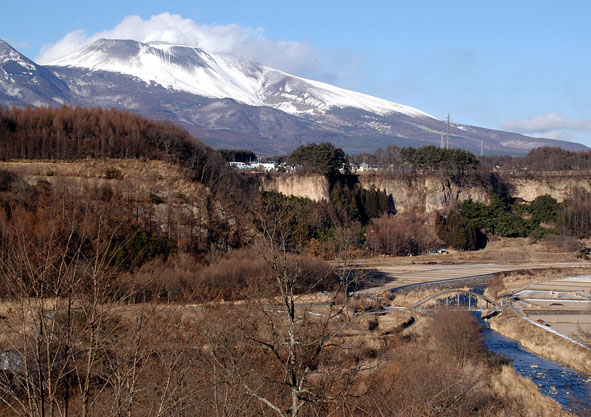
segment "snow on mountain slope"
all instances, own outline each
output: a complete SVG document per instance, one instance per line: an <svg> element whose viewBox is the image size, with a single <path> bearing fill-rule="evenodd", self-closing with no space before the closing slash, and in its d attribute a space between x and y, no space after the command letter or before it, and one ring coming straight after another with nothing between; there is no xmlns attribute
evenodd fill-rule
<svg viewBox="0 0 591 417"><path fill-rule="evenodd" d="M158 42L143 43L130 40L113 40L101 39L85 46L75 53L49 64L55 66L75 67L115 72L136 77L147 83L156 83L166 88L212 98L231 98L242 103L255 106L269 106L294 115L320 115L334 109L354 108L381 115L399 113L413 117L429 118L433 117L417 109L323 83L293 76L272 68L223 55L216 55L197 48Z"/></svg>
<svg viewBox="0 0 591 417"><path fill-rule="evenodd" d="M69 94L67 86L42 66L38 65L20 53L4 41L0 40L0 104L21 105L31 104L37 106L62 104L68 100Z"/></svg>
<svg viewBox="0 0 591 417"><path fill-rule="evenodd" d="M315 142L331 142L350 153L373 152L379 147L439 145L442 134L447 131L447 123L418 110L377 98L287 74L271 68L227 56L215 55L196 48L162 43L142 43L126 40L99 40L50 66L39 65L21 54L5 42L0 40L0 105L19 106L53 106L65 104L75 106L116 108L137 113L153 119L166 119L180 124L208 144L215 147L250 149L262 155L284 154L303 144ZM525 155L530 148L541 146L558 146L568 150L587 150L585 146L576 143L528 137L519 134L452 123L449 130L452 147L479 152L482 143L487 154Z"/></svg>

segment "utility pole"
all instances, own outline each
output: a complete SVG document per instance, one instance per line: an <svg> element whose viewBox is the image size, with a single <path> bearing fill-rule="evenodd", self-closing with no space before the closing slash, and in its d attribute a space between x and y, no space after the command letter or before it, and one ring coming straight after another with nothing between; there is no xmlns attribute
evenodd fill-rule
<svg viewBox="0 0 591 417"><path fill-rule="evenodd" d="M483 141L484 140L480 139L480 156L484 156L484 150Z"/></svg>
<svg viewBox="0 0 591 417"><path fill-rule="evenodd" d="M444 135L442 133L441 136L440 149L444 149L445 147L444 139Z"/></svg>

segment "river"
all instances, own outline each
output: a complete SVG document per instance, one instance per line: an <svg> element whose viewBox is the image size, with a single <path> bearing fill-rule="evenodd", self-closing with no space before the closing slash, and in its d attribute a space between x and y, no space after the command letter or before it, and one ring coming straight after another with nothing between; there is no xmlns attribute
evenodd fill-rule
<svg viewBox="0 0 591 417"><path fill-rule="evenodd" d="M562 405L564 409L576 409L575 403L583 404L586 408L591 410L591 376L582 374L572 369L532 353L522 348L520 343L506 337L491 329L488 324L477 315L478 319L483 329L483 334L486 347L491 351L503 355L512 360L514 368L519 375L531 379L542 393L552 398Z"/></svg>

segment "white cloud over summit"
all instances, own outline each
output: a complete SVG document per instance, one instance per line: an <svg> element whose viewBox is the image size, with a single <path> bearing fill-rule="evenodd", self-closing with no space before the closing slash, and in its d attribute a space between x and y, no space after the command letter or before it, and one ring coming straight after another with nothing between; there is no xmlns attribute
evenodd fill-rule
<svg viewBox="0 0 591 417"><path fill-rule="evenodd" d="M84 30L78 30L68 33L56 43L43 46L36 61L42 64L49 64L76 51L85 45L101 38L114 39L130 39L142 42L160 41L201 48L209 52L229 54L276 68L298 75L307 76L319 70L319 55L313 47L304 43L293 41L276 41L265 38L262 28L244 27L236 24L216 25L198 24L194 20L184 18L179 15L166 12L152 16L147 20L135 15L126 17L114 28L88 35Z"/></svg>
<svg viewBox="0 0 591 417"><path fill-rule="evenodd" d="M570 120L566 119L556 112L552 112L544 115L538 115L529 120L514 121L510 120L505 122L501 125L501 129L514 131L536 137L543 137L553 139L569 140L574 137L572 130L591 130L591 121L587 120Z"/></svg>

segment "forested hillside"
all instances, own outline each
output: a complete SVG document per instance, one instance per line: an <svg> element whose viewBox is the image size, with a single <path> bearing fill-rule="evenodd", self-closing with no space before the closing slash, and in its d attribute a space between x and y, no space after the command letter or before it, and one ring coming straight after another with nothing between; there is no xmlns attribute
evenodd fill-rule
<svg viewBox="0 0 591 417"><path fill-rule="evenodd" d="M171 162L190 170L193 179L209 187L212 191L235 201L241 201L248 193L248 188L240 181L242 177L231 174L225 162L218 152L206 146L183 129L169 122L153 121L131 113L111 109L71 107L64 106L59 108L0 108L0 156L1 160L18 159L45 159L66 160L94 158L151 159Z"/></svg>

